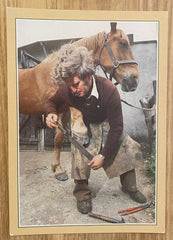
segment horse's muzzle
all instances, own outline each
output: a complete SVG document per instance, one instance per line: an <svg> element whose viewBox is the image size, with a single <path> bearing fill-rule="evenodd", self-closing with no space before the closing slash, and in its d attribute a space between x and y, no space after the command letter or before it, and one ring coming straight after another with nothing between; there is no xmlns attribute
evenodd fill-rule
<svg viewBox="0 0 173 240"><path fill-rule="evenodd" d="M133 76L129 78L125 78L122 80L121 87L122 91L126 92L130 92L135 91L138 85L138 78L135 76Z"/></svg>

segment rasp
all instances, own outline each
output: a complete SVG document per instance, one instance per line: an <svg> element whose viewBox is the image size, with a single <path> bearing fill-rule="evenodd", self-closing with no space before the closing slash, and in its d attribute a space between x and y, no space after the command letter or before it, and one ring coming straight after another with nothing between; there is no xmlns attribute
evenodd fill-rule
<svg viewBox="0 0 173 240"><path fill-rule="evenodd" d="M79 143L76 139L72 137L68 131L64 129L64 127L58 122L56 122L56 123L59 128L64 134L65 135L67 136L69 140L75 147L79 149L79 151L91 161L93 158L93 156L88 152L84 146Z"/></svg>

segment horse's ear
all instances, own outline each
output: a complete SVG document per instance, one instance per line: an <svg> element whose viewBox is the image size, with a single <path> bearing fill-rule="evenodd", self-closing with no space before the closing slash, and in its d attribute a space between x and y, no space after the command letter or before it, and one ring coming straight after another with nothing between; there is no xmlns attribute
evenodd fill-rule
<svg viewBox="0 0 173 240"><path fill-rule="evenodd" d="M111 27L111 33L116 33L117 23L118 22L112 22L110 23Z"/></svg>

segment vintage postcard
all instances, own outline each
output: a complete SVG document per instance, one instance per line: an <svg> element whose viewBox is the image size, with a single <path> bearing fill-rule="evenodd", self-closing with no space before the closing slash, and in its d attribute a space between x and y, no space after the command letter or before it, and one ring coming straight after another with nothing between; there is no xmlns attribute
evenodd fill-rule
<svg viewBox="0 0 173 240"><path fill-rule="evenodd" d="M9 189L10 235L73 233L113 233L117 232L152 233L165 233L165 222L166 160L167 72L167 12L123 12L101 11L53 10L7 8L8 81L9 180ZM67 70L62 70L61 63L67 62L75 49L79 49L80 62L74 57L68 71L75 72L67 77ZM77 60L87 72L83 75L71 70L77 69ZM55 120L51 114L58 116L56 124L60 124L58 130L51 125L49 118ZM94 69L85 63L87 54L91 56ZM58 85L59 75L64 80L63 87ZM96 166L96 171L93 166L87 166L91 160ZM117 137L116 147L111 148Z"/></svg>

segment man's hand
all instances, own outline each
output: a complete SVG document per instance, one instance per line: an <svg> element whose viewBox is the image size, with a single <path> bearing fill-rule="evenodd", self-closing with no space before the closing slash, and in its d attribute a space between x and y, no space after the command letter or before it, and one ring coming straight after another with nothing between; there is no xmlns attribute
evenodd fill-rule
<svg viewBox="0 0 173 240"><path fill-rule="evenodd" d="M51 113L47 115L49 116L46 117L46 123L48 127L52 128L53 127L57 127L56 123L58 120L58 116L55 114Z"/></svg>
<svg viewBox="0 0 173 240"><path fill-rule="evenodd" d="M99 168L103 165L103 159L98 155L97 155L88 163L89 167L90 165L92 169L95 170Z"/></svg>

